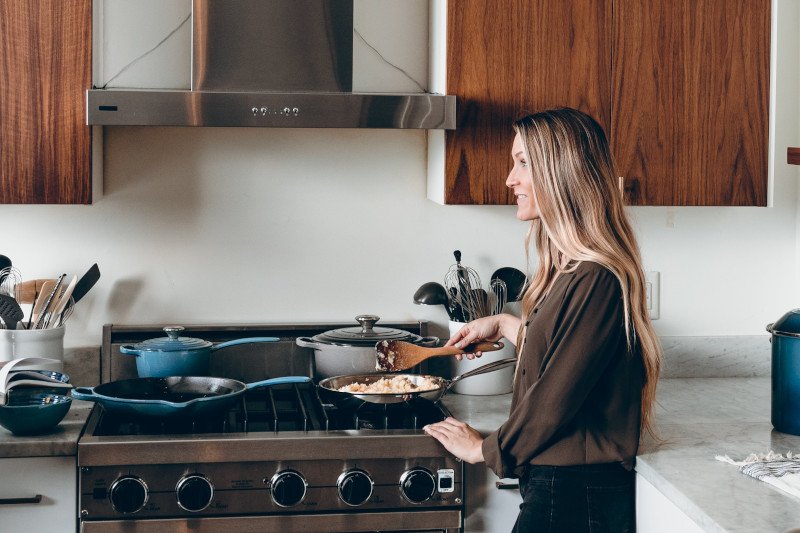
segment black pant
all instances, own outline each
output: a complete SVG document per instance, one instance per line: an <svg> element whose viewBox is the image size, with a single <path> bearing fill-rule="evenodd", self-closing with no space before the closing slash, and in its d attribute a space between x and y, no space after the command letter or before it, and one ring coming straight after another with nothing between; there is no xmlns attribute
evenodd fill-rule
<svg viewBox="0 0 800 533"><path fill-rule="evenodd" d="M541 532L558 533L588 532L595 533L631 533L635 531L635 473L624 468L618 463L610 464L566 466L545 466L531 465L520 479L520 489L523 499L513 533L537 533Z"/></svg>

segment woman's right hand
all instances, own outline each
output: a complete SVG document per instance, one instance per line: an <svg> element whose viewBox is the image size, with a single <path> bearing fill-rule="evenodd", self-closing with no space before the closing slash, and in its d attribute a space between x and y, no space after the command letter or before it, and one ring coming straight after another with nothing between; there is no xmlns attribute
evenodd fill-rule
<svg viewBox="0 0 800 533"><path fill-rule="evenodd" d="M445 346L455 346L459 348L463 348L469 344L485 340L494 342L503 337L510 339L516 339L516 333L520 324L520 319L508 314L499 314L480 318L466 324L448 340ZM482 352L465 354L468 359L481 356ZM462 355L455 355L457 360L461 360Z"/></svg>

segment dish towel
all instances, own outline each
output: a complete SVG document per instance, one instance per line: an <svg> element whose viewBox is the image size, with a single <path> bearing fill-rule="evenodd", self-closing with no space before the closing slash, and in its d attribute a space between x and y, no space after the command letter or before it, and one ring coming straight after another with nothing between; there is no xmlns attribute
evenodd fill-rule
<svg viewBox="0 0 800 533"><path fill-rule="evenodd" d="M741 461L735 461L728 456L716 456L716 459L739 467L740 472L769 484L800 499L800 454L793 454L789 451L784 455L771 451L767 454L751 454Z"/></svg>

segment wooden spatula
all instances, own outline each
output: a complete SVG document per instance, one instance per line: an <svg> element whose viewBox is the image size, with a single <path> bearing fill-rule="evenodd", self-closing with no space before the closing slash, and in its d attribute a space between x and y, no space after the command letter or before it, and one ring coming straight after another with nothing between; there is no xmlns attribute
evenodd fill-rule
<svg viewBox="0 0 800 533"><path fill-rule="evenodd" d="M394 341L381 341L376 344L377 355L376 360L376 369L380 371L395 371L406 370L415 366L425 360L432 357L444 356L500 350L505 345L501 342L482 342L471 344L462 349L452 346L429 348L402 341L392 340Z"/></svg>
<svg viewBox="0 0 800 533"><path fill-rule="evenodd" d="M15 288L15 298L19 304L33 304L37 296L41 293L43 286L46 281L50 281L55 282L55 280L41 279L36 279L32 280L27 280L16 285Z"/></svg>

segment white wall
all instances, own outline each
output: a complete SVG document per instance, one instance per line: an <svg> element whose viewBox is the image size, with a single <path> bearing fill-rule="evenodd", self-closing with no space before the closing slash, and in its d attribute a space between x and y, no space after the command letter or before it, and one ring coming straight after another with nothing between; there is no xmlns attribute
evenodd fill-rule
<svg viewBox="0 0 800 533"><path fill-rule="evenodd" d="M457 247L464 252L464 261L486 278L500 265L525 266L522 244L527 226L515 220L513 207L440 206L426 199L426 133L421 131L114 127L104 129L104 195L92 206L0 206L0 227L5 228L0 252L11 257L27 278L48 277L64 272L81 274L95 261L101 266L102 280L78 307L68 326L67 344L98 344L103 323L348 321L358 313L376 313L388 319L431 319L446 328L444 311L413 305L412 294L425 281L442 279ZM764 333L764 326L798 304L798 168L786 165L786 147L800 144L798 27L800 8L795 0L777 0L776 67L773 77L774 206L770 208L631 208L647 269L661 271L661 318L655 325L663 335L732 335ZM427 0L395 0L369 3L357 1L356 28L387 58L426 84ZM168 10L161 1L106 0L98 5L106 17L129 27L153 11L162 21L153 45L179 24L188 1L176 0ZM358 84L389 85L372 90L413 90L409 79L362 49L356 52L356 65L366 65ZM127 50L129 61L151 45L113 44L122 32L104 31L98 68L108 72L105 81L127 62L114 55ZM115 80L120 85L134 85L147 61L142 59ZM180 87L182 75L152 77ZM369 8L390 16L363 16ZM182 40L182 28L171 38ZM397 22L411 18L411 27ZM176 46L170 38L163 47Z"/></svg>

